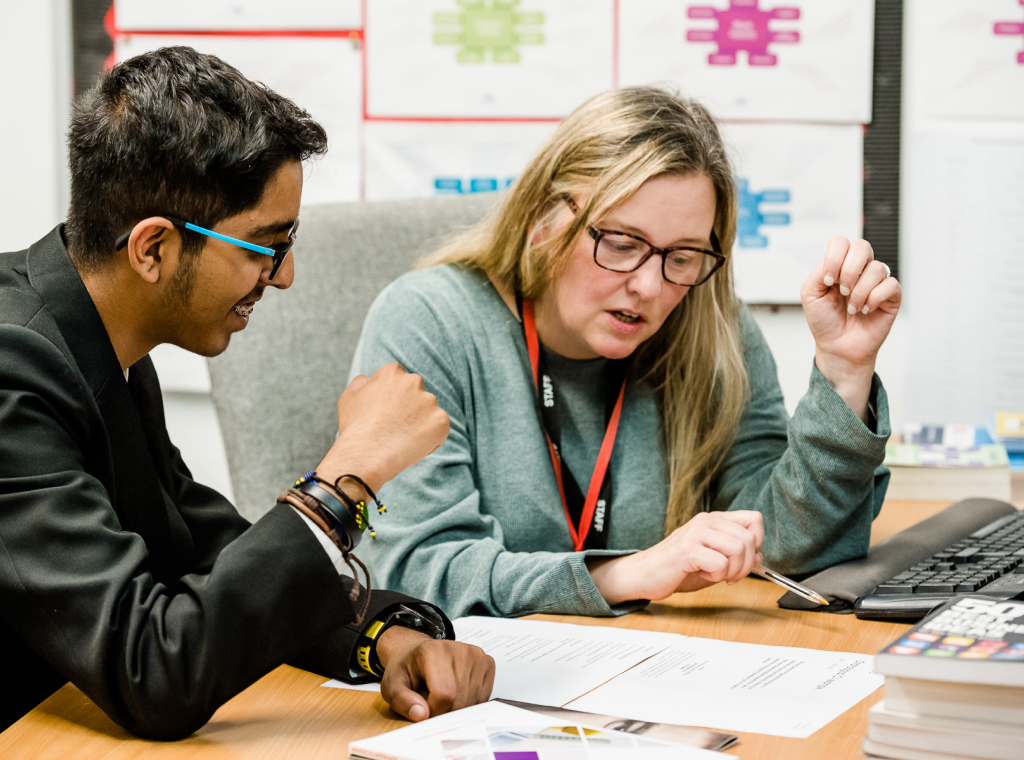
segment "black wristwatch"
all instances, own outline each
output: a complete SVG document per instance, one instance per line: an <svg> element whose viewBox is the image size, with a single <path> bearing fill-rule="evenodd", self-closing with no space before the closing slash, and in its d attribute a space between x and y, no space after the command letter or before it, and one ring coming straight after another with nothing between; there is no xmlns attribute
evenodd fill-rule
<svg viewBox="0 0 1024 760"><path fill-rule="evenodd" d="M399 604L387 609L382 617L375 620L361 632L356 651L357 662L361 668L379 678L383 676L384 669L377 655L377 643L383 633L392 627L399 626L420 632L434 639L443 640L448 638L448 630L443 617L428 605L418 605L414 607L406 604Z"/></svg>

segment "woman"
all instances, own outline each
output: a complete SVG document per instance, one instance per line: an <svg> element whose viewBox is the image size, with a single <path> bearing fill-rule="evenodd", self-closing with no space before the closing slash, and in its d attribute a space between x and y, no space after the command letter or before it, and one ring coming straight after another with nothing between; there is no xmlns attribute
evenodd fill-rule
<svg viewBox="0 0 1024 760"><path fill-rule="evenodd" d="M352 369L366 374L393 360L420 376L451 417L451 436L438 451L388 484L381 498L397 505L375 540L359 550L379 582L432 601L453 614L522 615L538 611L605 616L720 580L738 581L761 561L783 573L810 572L866 553L872 521L881 506L887 477L880 467L889 430L886 395L874 371L875 357L899 309L901 290L865 242L834 238L800 293L817 349L808 392L788 421L772 356L754 321L734 295L730 255L737 221L732 172L714 121L701 106L654 88L628 88L596 96L565 120L489 217L383 291L368 315Z"/></svg>

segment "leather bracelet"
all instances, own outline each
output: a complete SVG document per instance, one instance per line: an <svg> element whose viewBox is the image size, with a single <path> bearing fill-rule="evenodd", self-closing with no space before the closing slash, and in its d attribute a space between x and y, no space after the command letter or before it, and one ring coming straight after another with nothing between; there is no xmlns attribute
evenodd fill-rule
<svg viewBox="0 0 1024 760"><path fill-rule="evenodd" d="M309 496L319 503L330 516L329 523L337 533L340 541L334 541L343 552L351 551L358 545L362 536L362 531L350 507L342 502L328 491L313 481L298 481L294 490Z"/></svg>
<svg viewBox="0 0 1024 760"><path fill-rule="evenodd" d="M357 624L361 623L369 606L370 596L370 579L368 570L358 558L351 554L351 539L338 522L337 517L319 500L314 495L292 488L278 496L277 502L291 506L307 517L320 529L325 531L329 539L339 548L343 560L352 572L352 586L348 595L349 600L358 605L353 610L353 622ZM361 590L357 566L361 569L365 580L365 592ZM358 538L360 532L351 533ZM328 530L329 525L335 526Z"/></svg>
<svg viewBox="0 0 1024 760"><path fill-rule="evenodd" d="M285 501L300 511L314 523L318 528L324 532L332 543L340 549L348 540L347 536L342 537L333 526L334 518L323 506L312 497L290 489L282 495Z"/></svg>

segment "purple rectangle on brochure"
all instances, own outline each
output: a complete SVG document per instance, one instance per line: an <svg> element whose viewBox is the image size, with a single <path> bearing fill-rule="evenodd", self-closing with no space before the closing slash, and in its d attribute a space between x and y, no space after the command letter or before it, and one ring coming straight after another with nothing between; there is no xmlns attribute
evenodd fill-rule
<svg viewBox="0 0 1024 760"><path fill-rule="evenodd" d="M495 760L539 760L539 755L535 752L527 751L525 752L495 752L494 754Z"/></svg>

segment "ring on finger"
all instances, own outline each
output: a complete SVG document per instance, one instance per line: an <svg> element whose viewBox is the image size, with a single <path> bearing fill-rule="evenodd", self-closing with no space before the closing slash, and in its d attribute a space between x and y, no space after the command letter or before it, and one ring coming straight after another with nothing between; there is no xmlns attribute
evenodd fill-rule
<svg viewBox="0 0 1024 760"><path fill-rule="evenodd" d="M886 274L886 278L892 277L891 276L891 270L889 266L883 262L878 262L881 263L883 267L885 267Z"/></svg>

